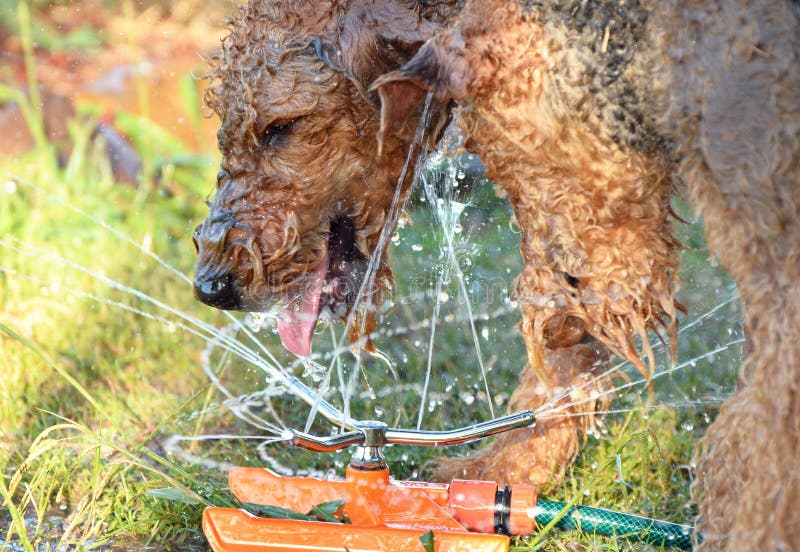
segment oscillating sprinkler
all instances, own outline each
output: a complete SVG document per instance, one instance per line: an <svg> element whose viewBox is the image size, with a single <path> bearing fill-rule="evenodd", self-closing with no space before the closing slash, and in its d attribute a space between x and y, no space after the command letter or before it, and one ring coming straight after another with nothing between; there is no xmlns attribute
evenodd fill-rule
<svg viewBox="0 0 800 552"><path fill-rule="evenodd" d="M595 508L584 507L537 499L535 487L526 484L506 485L486 481L454 480L448 484L392 480L383 451L386 445L442 446L470 442L517 428L530 427L535 423L534 412L524 411L513 415L451 431L429 431L394 429L379 421L348 421L345 426L351 431L327 437L319 437L288 429L281 435L283 443L317 452L329 452L355 446L344 480L325 480L317 478L280 476L264 468L232 467L229 476L229 489L243 503L274 506L303 513L322 503L340 500L348 523L258 517L242 509L209 507L203 513L203 530L214 552L242 552L320 550L378 551L391 552L435 550L439 552L460 551L504 552L509 549L510 535L527 535L557 519L556 527L625 538L668 547L691 549L691 527Z"/></svg>

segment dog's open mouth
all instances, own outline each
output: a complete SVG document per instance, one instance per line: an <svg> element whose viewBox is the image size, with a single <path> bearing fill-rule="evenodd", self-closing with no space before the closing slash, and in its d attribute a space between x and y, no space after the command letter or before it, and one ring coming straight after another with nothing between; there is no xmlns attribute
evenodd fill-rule
<svg viewBox="0 0 800 552"><path fill-rule="evenodd" d="M352 219L345 216L332 221L328 232L327 249L313 273L304 279L302 287L278 319L278 330L283 345L291 352L304 358L310 354L312 336L318 320L344 318L354 303L366 268L366 258L356 247L356 230Z"/></svg>

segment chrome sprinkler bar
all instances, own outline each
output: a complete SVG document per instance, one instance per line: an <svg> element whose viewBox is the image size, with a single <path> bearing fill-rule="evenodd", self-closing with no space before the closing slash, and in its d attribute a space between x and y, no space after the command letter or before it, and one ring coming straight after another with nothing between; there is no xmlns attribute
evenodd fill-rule
<svg viewBox="0 0 800 552"><path fill-rule="evenodd" d="M357 421L347 417L332 405L320 397L296 377L289 376L284 380L289 390L313 408L317 408L318 413L335 425L342 426L351 431L326 437L319 437L288 428L281 434L281 441L288 445L296 446L316 452L332 452L356 445L357 449L351 458L350 466L363 469L381 469L386 467L383 449L386 445L396 444L437 447L465 443L477 440L518 428L531 427L536 423L534 411L526 411L457 429L446 431L432 431L388 428L387 424L379 421Z"/></svg>
<svg viewBox="0 0 800 552"><path fill-rule="evenodd" d="M523 411L518 413L458 429L446 431L431 431L388 428L382 421L353 421L354 430L329 437L319 437L287 428L282 434L281 440L287 444L297 446L317 452L331 452L355 445L362 447L383 447L390 444L397 444L427 446L444 446L464 443L480 439L518 428L529 427L535 424L535 415L533 411Z"/></svg>
<svg viewBox="0 0 800 552"><path fill-rule="evenodd" d="M362 444L367 431L376 434L376 440L385 439L379 446L389 444L400 444L424 446L444 446L469 442L514 429L535 425L535 415L533 411L525 411L458 429L446 431L431 431L388 428L384 423L376 421L358 421L346 416L332 405L323 399L296 377L288 376L284 380L289 391L314 408L318 409L319 414L335 425L342 426L351 431L333 436L321 438L291 429L284 431L281 439L287 443L319 452L329 452L342 449L348 446Z"/></svg>

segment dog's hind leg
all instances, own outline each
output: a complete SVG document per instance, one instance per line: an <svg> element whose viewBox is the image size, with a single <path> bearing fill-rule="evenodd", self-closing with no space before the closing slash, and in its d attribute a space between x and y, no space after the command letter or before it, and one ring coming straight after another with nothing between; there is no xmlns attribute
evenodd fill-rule
<svg viewBox="0 0 800 552"><path fill-rule="evenodd" d="M797 458L800 442L800 180L800 9L796 3L777 0L700 2L690 1L664 2L664 50L671 55L671 113L668 118L682 159L680 173L705 224L709 245L735 279L744 309L749 348L740 373L738 394L725 403L698 450L696 490L700 515L698 527L704 538L701 550L800 550L800 471Z"/></svg>

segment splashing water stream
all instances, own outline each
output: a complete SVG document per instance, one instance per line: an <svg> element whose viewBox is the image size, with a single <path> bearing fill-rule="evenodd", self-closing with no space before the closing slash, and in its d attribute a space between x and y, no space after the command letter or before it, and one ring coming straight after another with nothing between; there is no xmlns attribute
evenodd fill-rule
<svg viewBox="0 0 800 552"><path fill-rule="evenodd" d="M425 395L430 377L433 346L434 346L435 322L438 317L442 284L448 280L451 272L455 275L458 283L459 295L465 306L476 355L491 417L495 417L483 356L475 324L471 301L467 290L465 278L456 254L454 243L459 219L465 208L464 204L454 200L454 191L457 184L457 163L453 156L454 146L459 146L464 139L454 133L445 139L451 151L445 151L442 160L446 163L447 170L443 171L441 193L437 193L434 181L429 174L421 178L426 199L434 214L444 243L440 251L440 256L442 269L437 279L431 327L427 368L417 427L421 426L425 402Z"/></svg>
<svg viewBox="0 0 800 552"><path fill-rule="evenodd" d="M592 402L604 396L609 395L618 394L619 392L633 387L646 385L648 381L644 379L632 381L610 388L600 393L594 394L587 398L553 407L554 401L549 401L537 409L537 413L543 418L547 418L551 414L557 414L569 407L582 405L588 402ZM699 356L657 372L651 376L651 381L683 369L705 359L710 358L733 347L744 343L744 338L732 340L732 341L705 353Z"/></svg>
<svg viewBox="0 0 800 552"><path fill-rule="evenodd" d="M396 225L403 208L400 200L409 170L413 170L411 188L418 179L423 164L414 162L421 153L421 146L429 123L430 111L433 95L427 94L421 118L397 182L391 205L375 249L370 256L364 278L345 323L345 329L336 345L336 351L341 350L345 340L350 333L362 303L369 302L376 290L376 280L379 266L393 230ZM350 418L350 401L355 389L356 378L362 369L362 355L356 354L356 366L351 372L347 383L341 382L345 389L343 417ZM359 336L364 339L367 316L360 316ZM341 363L337 353L328 369L329 373L333 368L334 363ZM311 423L310 417L306 424L307 428Z"/></svg>

